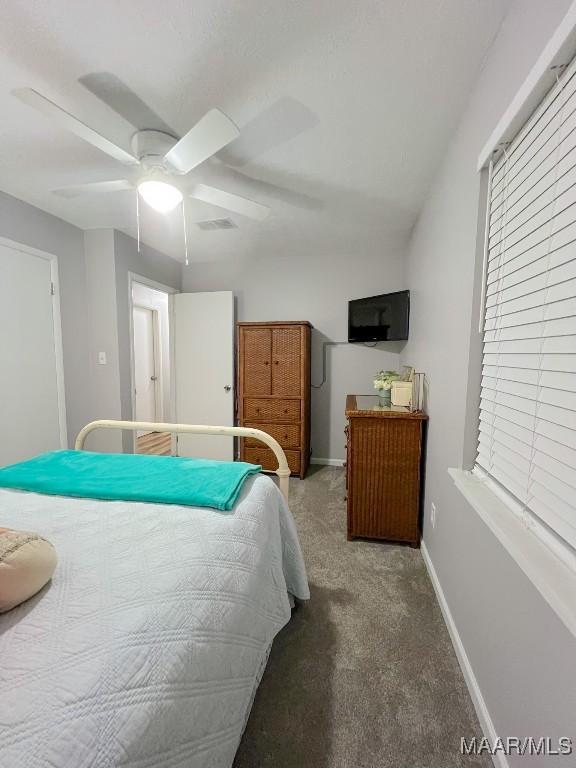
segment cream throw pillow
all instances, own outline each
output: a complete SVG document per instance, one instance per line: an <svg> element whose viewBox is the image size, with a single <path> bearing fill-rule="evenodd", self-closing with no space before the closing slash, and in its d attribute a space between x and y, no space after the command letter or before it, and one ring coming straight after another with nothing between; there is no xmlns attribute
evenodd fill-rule
<svg viewBox="0 0 576 768"><path fill-rule="evenodd" d="M57 556L53 545L37 534L9 529L0 528L0 613L7 611L33 596L50 580L57 564Z"/></svg>

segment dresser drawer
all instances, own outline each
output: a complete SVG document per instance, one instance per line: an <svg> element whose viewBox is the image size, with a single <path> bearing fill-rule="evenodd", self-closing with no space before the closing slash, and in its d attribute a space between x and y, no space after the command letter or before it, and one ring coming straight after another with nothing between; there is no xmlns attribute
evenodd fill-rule
<svg viewBox="0 0 576 768"><path fill-rule="evenodd" d="M252 423L244 422L243 426L259 429L274 437L283 448L291 448L298 449L300 446L300 441L301 429L300 424L282 424ZM260 442L254 439L246 438L244 443L248 447L264 447Z"/></svg>
<svg viewBox="0 0 576 768"><path fill-rule="evenodd" d="M299 422L301 418L301 405L300 400L278 399L255 399L247 398L244 400L243 417L244 424L248 421L287 422Z"/></svg>
<svg viewBox="0 0 576 768"><path fill-rule="evenodd" d="M261 465L265 471L274 471L278 468L278 463L274 453L266 447L249 447L247 446L242 448L241 456L241 460L247 462ZM292 474L299 475L301 470L300 451L292 450L285 450L288 465Z"/></svg>

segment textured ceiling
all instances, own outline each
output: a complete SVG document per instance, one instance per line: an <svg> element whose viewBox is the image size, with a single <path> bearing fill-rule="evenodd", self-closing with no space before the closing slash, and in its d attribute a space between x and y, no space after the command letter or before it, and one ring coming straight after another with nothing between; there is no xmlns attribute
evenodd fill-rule
<svg viewBox="0 0 576 768"><path fill-rule="evenodd" d="M159 117L149 114L136 102L123 101L135 122L161 120L180 136L214 105L228 113L242 130L242 138L196 172L212 183L271 205L272 215L258 223L193 200L188 205L188 233L192 259L247 258L269 254L383 252L401 246L409 232L489 46L510 3L506 0L199 0L104 0L96 4L93 0L3 0L0 31L0 188L83 228L112 227L136 235L135 192L64 199L49 192L54 187L122 177L125 167L59 127L12 96L10 90L29 85L127 149L134 127L81 84L80 79L101 72L98 82L124 84ZM145 241L179 259L183 253L182 217L177 213L164 217L141 206L141 234ZM229 216L239 228L220 231L199 231L196 220Z"/></svg>

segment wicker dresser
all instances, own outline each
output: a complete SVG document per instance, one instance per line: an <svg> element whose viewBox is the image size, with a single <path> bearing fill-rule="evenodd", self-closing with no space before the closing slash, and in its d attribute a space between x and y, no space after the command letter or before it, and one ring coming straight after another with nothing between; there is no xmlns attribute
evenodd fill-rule
<svg viewBox="0 0 576 768"><path fill-rule="evenodd" d="M421 412L411 412L402 408L378 408L378 396L347 395L346 414L348 423L346 428L347 444L346 474L348 538L362 537L407 542L414 546L419 546L420 532L419 528L423 434L427 417Z"/></svg>
<svg viewBox="0 0 576 768"><path fill-rule="evenodd" d="M285 451L291 472L303 479L309 465L310 447L310 372L311 324L305 321L291 322L238 323L238 417L240 425L260 429L270 434L278 441ZM276 469L275 458L271 450L254 441L242 438L240 448L240 460L263 465L263 470L272 471Z"/></svg>

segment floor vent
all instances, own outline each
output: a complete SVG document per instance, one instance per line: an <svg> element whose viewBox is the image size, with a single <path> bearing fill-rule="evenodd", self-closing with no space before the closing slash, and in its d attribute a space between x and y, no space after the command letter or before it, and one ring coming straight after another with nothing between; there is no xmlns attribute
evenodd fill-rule
<svg viewBox="0 0 576 768"><path fill-rule="evenodd" d="M205 230L230 229L237 228L237 226L231 219L227 218L222 218L224 219L219 219L202 221L197 223L198 228Z"/></svg>

